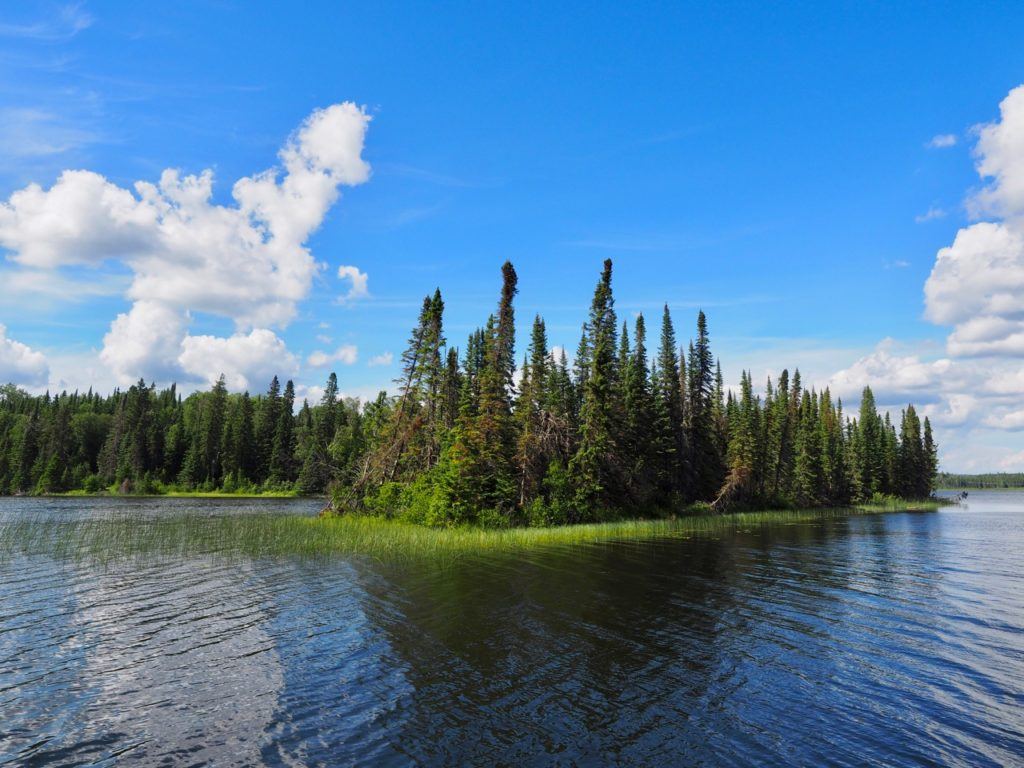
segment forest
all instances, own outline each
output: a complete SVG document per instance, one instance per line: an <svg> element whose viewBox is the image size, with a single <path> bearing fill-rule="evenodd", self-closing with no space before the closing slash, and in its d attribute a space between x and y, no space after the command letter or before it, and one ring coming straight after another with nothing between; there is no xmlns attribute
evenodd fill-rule
<svg viewBox="0 0 1024 768"><path fill-rule="evenodd" d="M783 371L757 395L750 373L743 372L738 392L724 388L720 364L712 353L706 316L698 312L694 340L680 347L667 304L662 314L656 352L649 352L645 317L618 324L612 290L612 261L604 263L573 361L550 348L543 318L533 318L527 351L517 366L514 299L518 291L516 270L506 261L496 310L461 348L449 344L444 333L444 304L440 289L425 297L393 390L367 403L340 397L337 376L331 373L319 403L296 403L294 383L272 379L265 394L228 393L222 376L211 390L182 397L174 385L160 390L144 381L106 396L94 392L33 396L11 385L0 388L0 494L39 494L70 492L161 493L170 491L275 492L329 495L334 512L382 515L432 525L546 525L674 514L704 503L715 509L842 506L884 497L923 499L932 495L937 469L937 451L930 423L908 404L896 423L878 412L868 387L853 418L829 392L803 388L798 370Z"/></svg>
<svg viewBox="0 0 1024 768"><path fill-rule="evenodd" d="M993 473L971 474L959 474L942 472L937 475L936 487L944 489L1001 489L1024 488L1024 473Z"/></svg>

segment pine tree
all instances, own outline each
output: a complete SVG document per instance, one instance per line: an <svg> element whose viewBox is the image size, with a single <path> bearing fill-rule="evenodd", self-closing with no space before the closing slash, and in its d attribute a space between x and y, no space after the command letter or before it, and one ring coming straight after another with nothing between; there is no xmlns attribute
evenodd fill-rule
<svg viewBox="0 0 1024 768"><path fill-rule="evenodd" d="M683 399L680 382L680 367L676 352L675 331L667 303L663 309L659 351L656 364L652 370L654 442L656 447L657 459L656 481L661 495L671 504L673 498L687 498L690 490L690 467L683 425Z"/></svg>
<svg viewBox="0 0 1024 768"><path fill-rule="evenodd" d="M638 505L647 505L655 501L654 494L657 481L657 457L653 450L653 437L655 432L653 400L649 375L646 342L646 329L643 314L638 314L634 328L634 348L627 360L624 372L624 404L625 424L623 432L626 438L625 454L627 483L634 503Z"/></svg>
<svg viewBox="0 0 1024 768"><path fill-rule="evenodd" d="M714 361L711 353L705 313L699 311L697 323L697 338L691 350L689 365L689 450L693 467L695 497L702 500L711 500L717 496L723 481L723 463L715 430L713 405L714 383Z"/></svg>
<svg viewBox="0 0 1024 768"><path fill-rule="evenodd" d="M883 423L877 412L873 394L870 387L865 387L862 393L860 408L856 428L856 443L854 447L854 460L857 466L857 472L862 499L870 499L874 494L884 492L886 468L885 452L886 440Z"/></svg>
<svg viewBox="0 0 1024 768"><path fill-rule="evenodd" d="M296 478L297 473L296 460L296 443L294 411L295 391L293 381L289 379L286 383L274 436L268 478L273 483L292 483Z"/></svg>
<svg viewBox="0 0 1024 768"><path fill-rule="evenodd" d="M938 470L938 448L935 442L929 418L925 416L923 430L923 475L919 488L923 498L930 497L934 492L936 477Z"/></svg>
<svg viewBox="0 0 1024 768"><path fill-rule="evenodd" d="M802 394L799 413L800 422L796 437L796 455L794 479L794 495L799 505L805 507L819 505L823 500L823 485L822 448L817 397L815 393L804 390Z"/></svg>
<svg viewBox="0 0 1024 768"><path fill-rule="evenodd" d="M512 304L517 290L517 275L509 262L502 267L503 282L496 322L493 316L488 320L479 361L471 366L477 370L466 380L451 444L438 474L448 522L464 522L473 520L483 513L492 523L499 520L506 524L515 521L519 496L516 480L516 438L511 406L514 344L514 312Z"/></svg>
<svg viewBox="0 0 1024 768"><path fill-rule="evenodd" d="M749 504L757 498L760 468L757 463L760 452L760 420L759 403L754 398L751 376L746 370L741 373L740 397L738 402L733 402L729 412L729 437L728 457L730 469L725 485L719 493L715 503L716 507L738 503Z"/></svg>
<svg viewBox="0 0 1024 768"><path fill-rule="evenodd" d="M258 404L258 414L256 424L256 476L264 478L271 474L271 463L274 446L274 438L278 428L282 407L280 395L280 383L276 374L271 381L266 395Z"/></svg>
<svg viewBox="0 0 1024 768"><path fill-rule="evenodd" d="M927 477L930 460L926 455L921 433L921 423L912 404L902 412L897 457L897 479L896 490L903 498L924 498L929 495L923 480Z"/></svg>
<svg viewBox="0 0 1024 768"><path fill-rule="evenodd" d="M580 440L575 454L569 464L569 474L575 486L577 519L584 519L592 515L601 515L603 511L621 499L622 483L622 469L616 459L616 432L617 424L615 402L617 375L616 339L617 327L611 285L612 260L606 260L593 297L588 325L591 332L591 357L589 371L584 385L580 416Z"/></svg>

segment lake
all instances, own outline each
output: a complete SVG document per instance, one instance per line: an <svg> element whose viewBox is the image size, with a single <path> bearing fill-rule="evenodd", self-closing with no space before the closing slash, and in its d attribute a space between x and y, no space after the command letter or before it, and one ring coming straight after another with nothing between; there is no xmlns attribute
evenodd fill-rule
<svg viewBox="0 0 1024 768"><path fill-rule="evenodd" d="M925 513L893 513L772 526L717 536L541 549L517 556L466 557L443 567L427 562L382 562L360 557L255 559L228 552L90 562L37 552L0 559L0 765L751 765L1024 765L1024 492L972 492L966 505ZM0 521L55 525L73 517L124 515L315 513L315 500L0 499Z"/></svg>

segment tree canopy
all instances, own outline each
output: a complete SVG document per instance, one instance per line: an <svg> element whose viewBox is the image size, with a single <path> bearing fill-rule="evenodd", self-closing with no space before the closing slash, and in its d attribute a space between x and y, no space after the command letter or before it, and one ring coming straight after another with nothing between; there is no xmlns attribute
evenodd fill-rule
<svg viewBox="0 0 1024 768"><path fill-rule="evenodd" d="M297 405L294 383L273 378L264 394L228 393L222 376L210 390L182 397L174 386L160 390L145 381L103 397L95 392L32 396L11 385L0 388L0 493L50 493L79 489L88 491L157 492L168 489L240 491L289 490L312 495L330 490L337 509L397 516L430 524L544 525L676 512L697 501L724 507L844 505L886 495L923 499L932 493L937 469L937 450L930 422L908 404L896 421L878 411L870 387L863 390L856 418L847 416L829 390L804 389L798 371L783 371L758 394L750 372L743 371L738 392L725 390L705 313L698 312L692 341L681 347L669 306L663 308L655 354L649 352L645 316L619 324L614 305L611 259L603 263L572 367L563 350L551 347L543 317L533 317L527 350L517 368L514 303L519 281L511 262L504 263L496 309L460 348L450 345L444 331L445 304L439 289L426 296L404 354L395 391L367 403L341 397L337 375L330 374L319 402Z"/></svg>

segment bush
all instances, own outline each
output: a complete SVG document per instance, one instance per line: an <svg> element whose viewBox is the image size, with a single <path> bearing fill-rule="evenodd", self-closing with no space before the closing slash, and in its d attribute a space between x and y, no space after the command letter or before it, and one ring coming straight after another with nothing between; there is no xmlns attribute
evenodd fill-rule
<svg viewBox="0 0 1024 768"><path fill-rule="evenodd" d="M88 493L98 493L104 490L104 483L98 474L89 474L84 480L82 486L84 491Z"/></svg>

